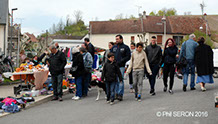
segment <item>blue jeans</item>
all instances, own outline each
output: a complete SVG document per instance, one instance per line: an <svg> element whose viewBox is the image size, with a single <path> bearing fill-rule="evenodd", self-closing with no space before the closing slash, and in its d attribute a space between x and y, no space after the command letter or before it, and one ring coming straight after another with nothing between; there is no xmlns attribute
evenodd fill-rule
<svg viewBox="0 0 218 124"><path fill-rule="evenodd" d="M81 97L82 97L82 76L78 77L75 78L76 88L76 96Z"/></svg>
<svg viewBox="0 0 218 124"><path fill-rule="evenodd" d="M122 83L118 82L116 85L116 94L121 95L119 96L123 96L124 92L124 82L122 79ZM125 67L120 67L120 72L121 70L122 77L124 77ZM119 82L119 79L118 80Z"/></svg>
<svg viewBox="0 0 218 124"><path fill-rule="evenodd" d="M82 88L82 95L87 96L88 92L88 85L90 84L91 78L91 73L87 73L83 75L83 79Z"/></svg>
<svg viewBox="0 0 218 124"><path fill-rule="evenodd" d="M114 101L115 97L115 89L117 82L106 82L106 87L107 97L107 101L110 101L108 100Z"/></svg>
<svg viewBox="0 0 218 124"><path fill-rule="evenodd" d="M191 80L190 87L193 88L195 87L195 65L194 60L187 60L187 65L184 69L183 67L183 76L184 74L183 84L187 86L188 78L188 76L191 72Z"/></svg>
<svg viewBox="0 0 218 124"><path fill-rule="evenodd" d="M63 74L58 74L60 75L51 75L52 81L53 93L54 97L57 97L62 98L63 92L62 93L62 88Z"/></svg>
<svg viewBox="0 0 218 124"><path fill-rule="evenodd" d="M159 71L159 65L158 64L156 65L150 65L150 68L152 72L152 73L151 77L150 75L148 76L150 85L150 91L151 93L155 92L155 87L156 77Z"/></svg>

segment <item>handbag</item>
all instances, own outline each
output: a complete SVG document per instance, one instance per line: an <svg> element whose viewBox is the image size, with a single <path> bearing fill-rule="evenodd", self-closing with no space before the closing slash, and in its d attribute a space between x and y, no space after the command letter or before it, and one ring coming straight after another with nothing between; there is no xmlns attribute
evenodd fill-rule
<svg viewBox="0 0 218 124"><path fill-rule="evenodd" d="M181 57L179 62L178 63L179 66L183 68L187 66L186 53L186 41L184 47L185 51L184 49L184 55L182 56Z"/></svg>

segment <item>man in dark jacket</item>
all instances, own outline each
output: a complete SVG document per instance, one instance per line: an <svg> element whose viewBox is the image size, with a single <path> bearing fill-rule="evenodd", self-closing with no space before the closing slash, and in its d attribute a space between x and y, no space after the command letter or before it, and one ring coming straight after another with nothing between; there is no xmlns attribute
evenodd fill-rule
<svg viewBox="0 0 218 124"><path fill-rule="evenodd" d="M150 66L151 72L152 70L152 75L150 76L148 76L150 85L150 95L153 95L151 96L155 95L155 87L156 77L159 71L160 63L161 63L162 53L161 47L156 44L156 37L154 36L152 36L151 44L145 48L145 51L147 55L149 64Z"/></svg>
<svg viewBox="0 0 218 124"><path fill-rule="evenodd" d="M54 97L52 100L57 100L62 101L62 84L63 78L64 68L67 62L65 57L64 53L58 50L57 49L55 45L51 45L49 48L51 52L51 54L49 60L49 70L51 74L52 80L53 91Z"/></svg>
<svg viewBox="0 0 218 124"><path fill-rule="evenodd" d="M95 47L94 49L94 47L90 42L89 38L85 38L84 40L87 45L88 45L88 51L92 56L94 60Z"/></svg>
<svg viewBox="0 0 218 124"><path fill-rule="evenodd" d="M116 37L116 41L117 45L114 45L112 49L111 50L112 54L113 52L115 56L115 59L120 69L122 76L123 78L125 70L125 66L126 62L130 60L131 55L130 48L126 45L123 43L123 39L122 35L117 35ZM124 83L122 80L122 83L117 83L116 90L116 96L118 99L118 100L122 101L124 92Z"/></svg>

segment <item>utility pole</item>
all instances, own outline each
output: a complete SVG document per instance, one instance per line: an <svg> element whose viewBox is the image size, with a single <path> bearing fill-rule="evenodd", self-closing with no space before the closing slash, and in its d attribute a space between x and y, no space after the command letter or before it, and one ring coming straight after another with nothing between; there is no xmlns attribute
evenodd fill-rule
<svg viewBox="0 0 218 124"><path fill-rule="evenodd" d="M46 49L48 46L48 30L46 30Z"/></svg>
<svg viewBox="0 0 218 124"><path fill-rule="evenodd" d="M140 14L140 10L142 7L143 6L135 5L138 9L138 16Z"/></svg>
<svg viewBox="0 0 218 124"><path fill-rule="evenodd" d="M164 24L164 43L166 40L166 19L165 14L162 19L162 21Z"/></svg>
<svg viewBox="0 0 218 124"><path fill-rule="evenodd" d="M21 28L21 24L18 24L18 29L17 27L18 31L18 38L17 49L17 53L16 66L19 67L19 58L20 60L19 55L20 50L19 52L20 46L20 36Z"/></svg>

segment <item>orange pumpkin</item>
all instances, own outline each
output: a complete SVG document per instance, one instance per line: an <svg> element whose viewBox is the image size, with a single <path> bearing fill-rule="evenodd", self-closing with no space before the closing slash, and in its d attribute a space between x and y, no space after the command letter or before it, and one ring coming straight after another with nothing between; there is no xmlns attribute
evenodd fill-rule
<svg viewBox="0 0 218 124"><path fill-rule="evenodd" d="M20 72L22 70L20 68L16 68L16 72Z"/></svg>

